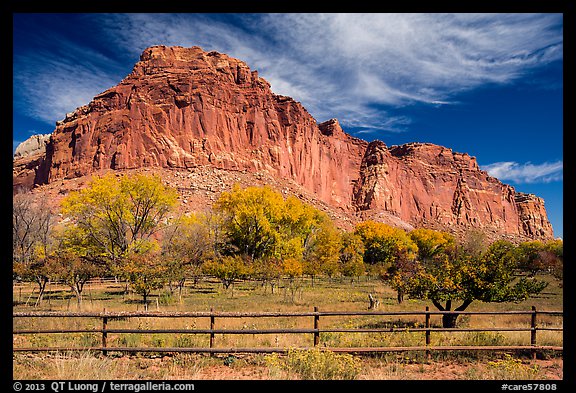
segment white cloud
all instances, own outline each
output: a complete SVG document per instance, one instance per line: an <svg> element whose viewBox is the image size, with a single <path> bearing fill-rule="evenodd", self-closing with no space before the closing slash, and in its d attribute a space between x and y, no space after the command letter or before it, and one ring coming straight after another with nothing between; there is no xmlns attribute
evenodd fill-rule
<svg viewBox="0 0 576 393"><path fill-rule="evenodd" d="M119 72L119 65L112 60L87 47L81 47L60 36L58 49L56 53L45 50L15 55L13 68L14 76L13 83L15 104L24 112L34 118L50 123L63 119L67 113L73 111L78 107L89 103L93 97L118 83L123 78Z"/></svg>
<svg viewBox="0 0 576 393"><path fill-rule="evenodd" d="M562 35L558 26L562 20L560 14L306 14L236 15L238 24L226 24L203 15L133 14L113 17L107 21L106 29L125 48L139 51L154 43L189 46L196 45L225 52L244 60L270 82L275 93L291 96L302 102L319 121L338 116L343 125L351 126L358 122L354 115L368 111L370 105L377 104L396 106L419 102L431 104L449 104L456 93L488 83L508 83L537 66L562 58ZM361 123L388 124L393 120L386 112L369 111L371 116Z"/></svg>
<svg viewBox="0 0 576 393"><path fill-rule="evenodd" d="M563 180L563 161L547 162L540 164L533 164L529 162L522 164L515 162L507 161L505 162L498 162L481 166L481 169L487 171L489 175L497 178L502 181L510 181L521 184L524 183L546 183Z"/></svg>
<svg viewBox="0 0 576 393"><path fill-rule="evenodd" d="M397 131L404 129L409 119L391 116L384 110L374 110L374 105L397 107L417 102L435 105L455 103L455 94L490 83L509 83L539 66L562 58L562 14L301 14L234 14L224 17L214 14L93 14L86 16L86 23L102 28L102 38L125 64L134 63L143 49L156 44L189 46L198 45L207 50L216 50L244 60L270 82L275 93L291 96L302 103L319 122L337 116L344 127L360 124L373 128L384 127ZM15 71L17 81L31 107L30 111L38 118L54 121L76 107L87 103L94 95L115 84L130 71L130 65L120 70L118 62L67 43L70 53L65 51L55 60L47 53L34 53L14 60L23 68ZM110 72L110 64L114 65L114 72Z"/></svg>

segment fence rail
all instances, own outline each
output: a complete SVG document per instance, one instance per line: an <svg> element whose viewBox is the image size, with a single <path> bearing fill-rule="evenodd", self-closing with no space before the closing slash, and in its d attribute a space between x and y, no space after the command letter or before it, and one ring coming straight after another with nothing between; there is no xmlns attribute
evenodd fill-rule
<svg viewBox="0 0 576 393"><path fill-rule="evenodd" d="M563 351L563 346L537 345L537 331L563 331L563 327L545 326L538 326L538 315L563 316L563 311L537 311L535 307L528 311L430 311L427 306L425 311L319 311L316 306L312 312L218 312L212 310L208 312L106 312L26 312L13 312L13 318L92 318L101 319L101 328L83 329L79 328L45 329L13 329L13 335L90 333L101 334L102 346L76 347L13 347L14 352L47 351L100 351L105 355L109 352L167 352L226 353L260 353L287 352L290 348L254 347L243 348L237 347L217 347L215 335L305 334L312 334L312 347L320 347L320 337L321 333L335 332L344 333L391 333L424 332L424 346L372 347L321 347L324 350L353 353L423 351L429 355L431 351L517 351L524 350L531 351L533 359L540 350ZM431 336L432 332L478 332L489 331L530 332L530 345L444 346L431 346ZM108 345L108 334L204 334L209 335L209 347L117 347ZM530 325L526 327L455 328L433 327L431 323L431 316L447 314L470 315L530 315ZM320 328L320 318L333 316L424 316L424 327L341 328ZM241 318L276 318L279 317L313 317L313 328L236 329L216 329L216 319ZM110 328L108 323L132 318L210 318L210 329L130 329Z"/></svg>

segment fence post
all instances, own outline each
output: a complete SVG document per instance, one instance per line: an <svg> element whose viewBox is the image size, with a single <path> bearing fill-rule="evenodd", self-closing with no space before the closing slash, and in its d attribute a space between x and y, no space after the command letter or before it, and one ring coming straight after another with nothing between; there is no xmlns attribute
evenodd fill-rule
<svg viewBox="0 0 576 393"><path fill-rule="evenodd" d="M107 357L107 352L106 347L107 349L107 328L108 318L106 315L106 310L104 307L102 321L102 348L103 346L102 354Z"/></svg>
<svg viewBox="0 0 576 393"><path fill-rule="evenodd" d="M314 333L314 345L315 347L318 346L319 342L319 330L318 332L319 326L319 315L315 314L317 315L314 315L314 328L315 332ZM314 308L314 312L316 313L318 312L318 308L316 305Z"/></svg>
<svg viewBox="0 0 576 393"><path fill-rule="evenodd" d="M215 335L213 331L215 328L215 317L213 313L213 309L211 306L210 313L211 311L210 320L210 327L211 331L210 336L210 340L209 347L212 348L213 348Z"/></svg>
<svg viewBox="0 0 576 393"><path fill-rule="evenodd" d="M537 316L536 307L532 305L531 324L531 346L535 347L537 345L536 336ZM532 359L536 361L536 350L532 348Z"/></svg>
<svg viewBox="0 0 576 393"><path fill-rule="evenodd" d="M430 337L431 331L429 330L430 326L430 319L429 306L426 306L425 322L425 326L427 330L425 332L425 346L429 348L430 342ZM427 359L431 359L431 354L429 349L426 349L426 353Z"/></svg>

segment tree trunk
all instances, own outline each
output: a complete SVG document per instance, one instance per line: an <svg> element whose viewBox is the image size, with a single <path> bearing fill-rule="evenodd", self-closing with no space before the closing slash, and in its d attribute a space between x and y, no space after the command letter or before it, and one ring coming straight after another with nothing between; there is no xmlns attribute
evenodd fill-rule
<svg viewBox="0 0 576 393"><path fill-rule="evenodd" d="M271 293L274 294L274 290L276 283L273 281L270 282L271 289Z"/></svg>
<svg viewBox="0 0 576 393"><path fill-rule="evenodd" d="M81 308L82 300L82 294L84 286L87 280L81 280L83 281L78 281L75 285L73 289L77 298L77 302L79 310Z"/></svg>
<svg viewBox="0 0 576 393"><path fill-rule="evenodd" d="M77 301L77 305L78 309L81 309L81 305L82 301L81 293L78 287L74 286L71 286L75 297L76 297Z"/></svg>
<svg viewBox="0 0 576 393"><path fill-rule="evenodd" d="M454 313L446 314L442 314L442 326L445 328L455 328L456 326L457 319L460 314L457 312L463 311L472 303L473 299L466 299L461 305L454 309ZM451 311L452 304L452 300L447 300L445 306L442 306L438 300L432 299L433 304L435 305L438 310L443 311Z"/></svg>
<svg viewBox="0 0 576 393"><path fill-rule="evenodd" d="M458 315L459 314L444 314L442 317L442 324L444 328L455 328Z"/></svg>
<svg viewBox="0 0 576 393"><path fill-rule="evenodd" d="M179 294L179 303L182 303L182 294L184 286L185 286L186 278L184 278L180 280L178 284Z"/></svg>
<svg viewBox="0 0 576 393"><path fill-rule="evenodd" d="M377 309L379 304L379 301L372 296L372 294L369 294L369 305L368 309Z"/></svg>
<svg viewBox="0 0 576 393"><path fill-rule="evenodd" d="M46 286L49 280L43 277L37 277L37 282L39 286L39 294L35 304L36 307L40 305L42 301Z"/></svg>
<svg viewBox="0 0 576 393"><path fill-rule="evenodd" d="M398 289L397 292L397 300L398 304L402 304L404 296L404 291L400 289Z"/></svg>

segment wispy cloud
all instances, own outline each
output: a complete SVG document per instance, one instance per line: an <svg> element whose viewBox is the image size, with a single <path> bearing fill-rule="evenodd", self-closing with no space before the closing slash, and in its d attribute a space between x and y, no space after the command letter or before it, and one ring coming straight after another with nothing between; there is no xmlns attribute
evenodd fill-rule
<svg viewBox="0 0 576 393"><path fill-rule="evenodd" d="M310 14L95 14L86 16L86 23L101 28L101 36L108 44L109 53L117 53L117 58L110 59L85 47L78 47L65 40L61 41L66 48L56 58L50 53L32 53L14 58L19 67L15 72L17 87L23 89L22 100L30 102L30 112L38 118L52 121L61 118L65 112L86 103L96 94L116 83L127 74L143 49L156 44L189 46L198 45L207 50L218 50L245 61L271 83L274 92L292 97L301 102L319 122L336 116L344 126L364 128L368 130L382 129L395 132L404 130L411 119L392 115L385 109L416 103L435 105L455 104L458 93L490 83L510 83L540 66L562 58L562 14Z"/></svg>
<svg viewBox="0 0 576 393"><path fill-rule="evenodd" d="M115 61L88 47L80 46L63 37L51 37L59 42L56 50L40 50L32 52L19 54L14 56L13 73L14 102L16 107L24 113L36 119L49 123L53 123L64 118L66 114L87 103L97 94L117 84L122 78L121 66Z"/></svg>
<svg viewBox="0 0 576 393"><path fill-rule="evenodd" d="M233 24L202 15L115 15L108 19L105 28L118 44L129 50L139 50L156 43L188 46L198 45L224 52L244 60L270 82L275 93L292 96L303 103L319 121L337 116L343 125L353 126L359 122L357 114L364 113L362 122L377 127L381 125L394 130L402 129L406 122L406 118L393 125L395 119L384 110L370 110L372 105L399 106L419 102L436 105L449 104L457 93L489 83L508 83L539 66L562 58L561 15L555 14L292 14L237 15Z"/></svg>
<svg viewBox="0 0 576 393"><path fill-rule="evenodd" d="M511 181L519 184L530 183L546 183L563 180L563 161L547 162L540 164L534 164L530 162L522 164L515 162L507 161L505 162L498 162L481 166L482 169L488 172L488 174L503 181Z"/></svg>

